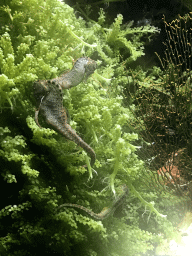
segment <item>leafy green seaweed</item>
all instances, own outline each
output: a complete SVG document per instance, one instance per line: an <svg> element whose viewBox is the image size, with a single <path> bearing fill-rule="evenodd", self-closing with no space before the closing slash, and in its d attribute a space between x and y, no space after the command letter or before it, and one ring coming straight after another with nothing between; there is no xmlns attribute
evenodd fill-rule
<svg viewBox="0 0 192 256"><path fill-rule="evenodd" d="M87 16L86 21L81 17L77 18L73 9L66 4L56 0L13 0L0 7L0 35L0 102L1 114L0 140L1 188L1 193L4 197L0 213L2 232L0 239L0 255L35 255L39 248L44 244L45 253L56 252L61 255L87 255L137 255L153 248L153 242L152 233L141 229L139 225L139 208L144 210L145 200L143 205L137 200L139 191L142 185L140 170L144 168L143 162L139 160L133 142L139 139L137 133L133 132L131 124L136 119L132 111L135 106L126 107L123 103L123 91L128 81L121 57L123 53L124 63L131 63L144 54L144 48L143 35L151 36L159 32L158 28L151 26L132 28L131 21L127 26L123 25L123 16L119 14L112 24L107 24L105 20L105 13L101 9L97 23ZM34 121L35 106L33 101L32 86L33 82L39 79L51 79L71 69L74 61L83 55L88 56L97 61L98 69L87 82L65 91L63 101L71 116L70 124L95 150L97 157L93 171L94 175L92 180L88 181L88 174L86 169L81 166L85 163L86 157L75 143L68 141L44 124L41 130ZM115 214L103 223L81 215L74 209L67 209L61 213L54 215L58 205L67 202L90 206L96 212L103 207L108 197L115 196L115 187L123 183L136 186L138 192L127 198L123 206L118 208ZM147 190L141 197L155 201L155 194L148 196ZM149 206L154 212L153 207Z"/></svg>

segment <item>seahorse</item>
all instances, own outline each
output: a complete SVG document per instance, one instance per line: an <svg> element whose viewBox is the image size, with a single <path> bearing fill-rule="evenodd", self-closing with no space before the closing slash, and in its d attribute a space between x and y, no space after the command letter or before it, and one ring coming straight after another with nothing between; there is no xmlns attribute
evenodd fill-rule
<svg viewBox="0 0 192 256"><path fill-rule="evenodd" d="M124 184L120 186L119 185L118 189L120 192L117 196L115 200L113 202L111 207L107 207L103 208L101 212L97 214L98 213L95 213L91 210L87 208L80 205L68 203L63 204L58 207L59 210L62 207L75 207L80 209L84 211L90 215L94 218L97 219L102 220L108 217L113 213L122 202L127 195L129 191L128 192L128 187Z"/></svg>
<svg viewBox="0 0 192 256"><path fill-rule="evenodd" d="M62 89L67 89L76 86L94 72L96 68L96 62L86 57L82 57L77 60L72 69L72 70L65 74L63 74L59 77L49 80L41 80L34 82L34 95L37 102L38 109L35 113L35 120L38 126L41 128L38 121L38 115L40 111L44 117L47 123L51 125L52 128L64 136L68 139L74 142L85 150L91 157L91 165L93 165L96 159L96 155L94 151L87 143L83 141L71 127L68 123L67 116L67 111L63 106L63 98Z"/></svg>

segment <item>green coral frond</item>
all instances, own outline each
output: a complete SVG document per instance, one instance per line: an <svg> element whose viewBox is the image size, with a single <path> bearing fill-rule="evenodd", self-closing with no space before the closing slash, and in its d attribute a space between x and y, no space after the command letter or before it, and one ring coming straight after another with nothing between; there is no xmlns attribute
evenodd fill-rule
<svg viewBox="0 0 192 256"><path fill-rule="evenodd" d="M53 138L51 138L49 137L56 133L55 131L51 129L39 128L35 122L35 121L32 117L28 116L26 120L27 124L32 130L34 135L32 141L40 145L46 145L51 147L56 145L57 143L57 141Z"/></svg>

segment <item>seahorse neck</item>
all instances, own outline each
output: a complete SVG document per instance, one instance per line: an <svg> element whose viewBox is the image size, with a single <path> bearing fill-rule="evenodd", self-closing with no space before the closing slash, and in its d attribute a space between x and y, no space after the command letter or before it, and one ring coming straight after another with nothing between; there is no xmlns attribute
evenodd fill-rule
<svg viewBox="0 0 192 256"><path fill-rule="evenodd" d="M76 86L83 81L84 77L85 79L95 71L96 67L96 62L86 57L80 57L75 63L72 69L67 73L63 74L59 77L55 78L51 80L50 81L59 85L63 88L61 89L67 89Z"/></svg>

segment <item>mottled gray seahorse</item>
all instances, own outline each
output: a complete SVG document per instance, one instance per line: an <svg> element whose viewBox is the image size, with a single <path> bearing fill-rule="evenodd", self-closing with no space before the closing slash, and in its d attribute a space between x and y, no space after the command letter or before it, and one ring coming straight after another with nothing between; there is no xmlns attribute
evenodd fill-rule
<svg viewBox="0 0 192 256"><path fill-rule="evenodd" d="M40 127L38 120L38 116L39 112L43 115L47 123L55 130L84 149L91 157L91 165L93 165L95 161L96 157L94 150L85 142L81 139L68 123L67 119L67 110L63 106L63 100L62 89L68 89L72 87L76 86L80 83L95 71L96 67L96 62L86 57L80 57L75 63L71 71L56 78L49 80L41 80L34 82L34 94L36 101L37 109L35 113L35 120L38 126Z"/></svg>

